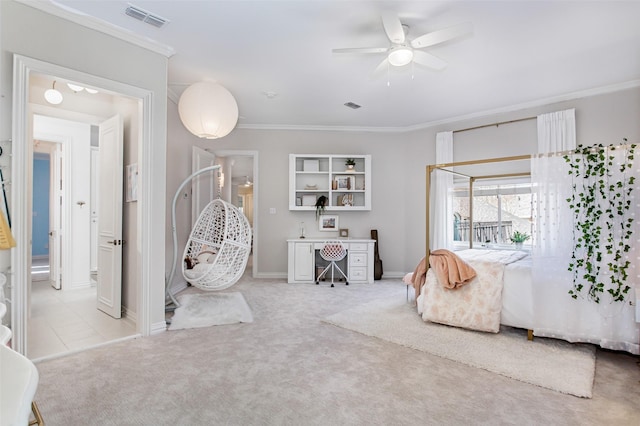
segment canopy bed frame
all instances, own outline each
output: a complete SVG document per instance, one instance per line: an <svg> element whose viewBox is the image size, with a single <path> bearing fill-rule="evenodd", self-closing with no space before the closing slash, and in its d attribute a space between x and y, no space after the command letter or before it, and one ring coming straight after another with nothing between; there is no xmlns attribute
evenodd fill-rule
<svg viewBox="0 0 640 426"><path fill-rule="evenodd" d="M501 325L525 329L530 340L536 335L559 338L573 342L585 342L594 343L606 348L634 353L639 352L640 319L634 312L634 303L638 303L631 290L627 301L607 304L594 302L585 297L575 302L564 287L571 279L562 278L547 280L540 272L548 258L538 257L540 250L536 245L531 253L515 250L474 249L474 220L473 209L474 185L477 181L505 179L531 176L538 161L546 158L565 164L565 155L582 154L576 150L535 156L525 155L427 165L426 170L426 204L425 255L413 274L407 274L404 281L413 285L416 291L416 305L424 320L483 331L498 332ZM430 258L439 252L431 248L432 202L432 175L437 169L469 180L469 208L468 249L455 252L479 272L471 284L452 291L437 284L436 271L430 269ZM582 330L568 319L565 326L563 321L552 332L541 318L550 313L550 309L578 318L573 322L596 324L598 329L592 334L581 334ZM463 167L505 163L532 160L527 171L516 170L512 173L476 173L482 166L465 174ZM491 294L492 299L481 303L491 306L486 310L477 310L472 304L476 298L485 298L485 294ZM568 265L559 257L555 265L560 274L566 274ZM640 204L632 195L633 211L640 209ZM630 145L619 145L615 155L625 151ZM628 258L634 262L639 251L631 251ZM478 324L486 317L491 317L491 324ZM632 289L636 284L635 293L639 289L633 278L629 278ZM631 175L640 173L640 168L634 166ZM479 322L469 325L472 315ZM564 168L557 166L558 172L565 175ZM417 280L418 273L422 275L422 280ZM616 313L610 316L611 309L615 309ZM536 168L535 172L540 176L540 169ZM569 234L573 227L567 227ZM448 311L458 311L454 315ZM490 277L483 281L482 276ZM612 328L625 331L612 331ZM557 165L561 163L544 163Z"/></svg>
<svg viewBox="0 0 640 426"><path fill-rule="evenodd" d="M442 304L457 304L452 296L455 292L443 291L439 288L427 288L423 286L419 289L414 281L418 309L424 319L447 324L486 331L497 332L500 324L526 329L529 341L533 339L533 313L530 304L523 304L519 295L523 291L529 293L533 292L530 277L530 256L525 256L524 252L511 252L503 256L497 251L474 251L474 237L473 195L475 181L527 177L531 175L530 171L522 172L481 174L472 175L451 169L469 166L530 160L530 155L513 156L457 162L428 165L426 169L426 254L423 260L425 278L428 284L430 279L436 280L433 276L429 275L431 250L430 242L431 214L431 189L432 173L437 169L469 180L469 208L468 247L474 261L487 262L497 262L496 267L486 271L492 277L498 274L505 283L504 288L497 288L495 283L485 279L482 274L474 282L474 286L461 290L468 293L470 291L477 294L464 296L475 298L484 296L478 293L493 294L493 307L490 312L483 312L479 316L490 317L490 324L480 324L469 318L479 314L471 311L466 318L450 318L443 312L448 309L442 309ZM423 293L428 293L429 300L441 300L434 303L433 311L429 310L425 296L425 311L421 307ZM515 263L514 272L510 269L500 270L505 262L513 263L525 258L524 263ZM522 280L527 284L521 285ZM502 307L496 306L501 303Z"/></svg>
<svg viewBox="0 0 640 426"><path fill-rule="evenodd" d="M528 160L532 157L529 155L521 155L519 156L502 157L494 158L438 164L428 165L426 169L426 234L425 238L426 244L426 264L428 269L430 250L430 214L431 176L434 170L440 170L469 179L469 249L473 249L473 240L472 236L473 228L473 187L476 180L483 180L531 176L530 172L509 173L499 174L492 174L473 176L449 169L449 168L485 164L517 161Z"/></svg>

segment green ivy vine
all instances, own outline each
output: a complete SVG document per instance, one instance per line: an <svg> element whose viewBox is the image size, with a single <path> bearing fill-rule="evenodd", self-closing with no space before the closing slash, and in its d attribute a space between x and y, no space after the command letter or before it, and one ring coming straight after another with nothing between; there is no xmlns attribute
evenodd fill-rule
<svg viewBox="0 0 640 426"><path fill-rule="evenodd" d="M624 138L624 145L600 145L586 147L579 144L573 154L568 154L563 157L569 166L568 174L573 177L572 196L566 199L574 216L573 237L573 254L568 268L573 274L573 288L568 292L575 300L585 289L589 298L598 304L605 291L612 296L613 301L624 301L630 287L627 283L630 262L625 255L631 249L630 240L633 234L632 226L634 219L628 214L631 208L631 195L633 191L635 178L631 174L636 144L627 145ZM621 164L615 165L614 151L625 150ZM621 174L620 178L613 178L616 166ZM604 267L604 276L609 276L608 285L603 282L605 278L601 276Z"/></svg>

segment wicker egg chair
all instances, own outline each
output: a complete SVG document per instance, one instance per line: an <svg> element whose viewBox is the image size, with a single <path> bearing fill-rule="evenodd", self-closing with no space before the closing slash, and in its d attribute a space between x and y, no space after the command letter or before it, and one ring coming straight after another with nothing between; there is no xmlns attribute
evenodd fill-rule
<svg viewBox="0 0 640 426"><path fill-rule="evenodd" d="M252 235L250 225L244 214L235 206L220 199L216 199L210 202L201 212L191 233L183 254L182 271L185 280L199 289L212 291L225 289L236 283L242 275L245 269L251 249L251 241Z"/></svg>
<svg viewBox="0 0 640 426"><path fill-rule="evenodd" d="M183 275L186 281L200 289L207 290L222 290L228 288L240 279L246 267L252 244L252 233L250 225L246 217L235 206L220 199L216 199L208 204L200 214L187 242L182 260ZM180 306L171 289L173 284L178 262L178 245L176 215L176 205L184 187L190 183L192 179L205 173L210 173L220 169L220 164L203 168L193 173L182 182L174 194L171 211L171 219L173 243L173 257L172 268L165 282L165 311L170 311Z"/></svg>

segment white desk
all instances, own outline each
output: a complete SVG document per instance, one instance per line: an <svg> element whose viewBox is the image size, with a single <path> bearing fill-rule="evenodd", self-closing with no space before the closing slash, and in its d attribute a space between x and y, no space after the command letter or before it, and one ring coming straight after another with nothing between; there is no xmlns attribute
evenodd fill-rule
<svg viewBox="0 0 640 426"><path fill-rule="evenodd" d="M330 239L305 238L307 239L291 239L287 240L288 246L288 283L315 283L316 271L316 252L320 250L323 246L325 241ZM369 239L340 239L344 244L347 250L347 255L346 260L347 268L346 272L350 283L374 283L374 250L375 240Z"/></svg>

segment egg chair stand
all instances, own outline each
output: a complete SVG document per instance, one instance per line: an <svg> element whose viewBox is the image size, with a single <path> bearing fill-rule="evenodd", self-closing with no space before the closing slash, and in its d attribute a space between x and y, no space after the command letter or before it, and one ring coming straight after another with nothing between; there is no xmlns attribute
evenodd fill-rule
<svg viewBox="0 0 640 426"><path fill-rule="evenodd" d="M235 206L218 198L210 202L200 214L191 232L183 253L182 271L184 279L193 286L206 291L213 291L226 289L236 283L241 277L245 269L251 249L252 234L250 225L245 215ZM167 310L175 309L179 304L171 290L178 263L178 249L175 212L177 201L184 187L195 177L221 168L217 165L203 168L195 172L185 179L175 193L172 204L173 261L172 268L166 283L166 294Z"/></svg>

